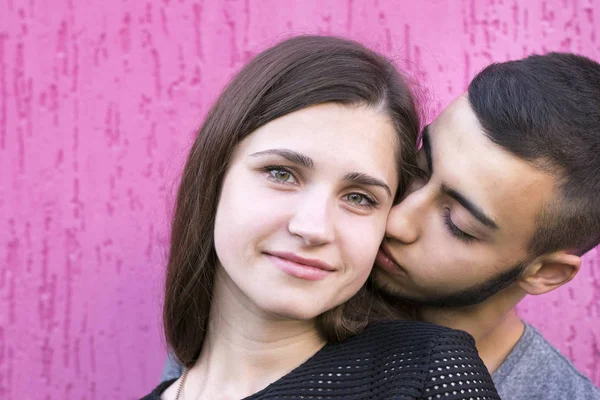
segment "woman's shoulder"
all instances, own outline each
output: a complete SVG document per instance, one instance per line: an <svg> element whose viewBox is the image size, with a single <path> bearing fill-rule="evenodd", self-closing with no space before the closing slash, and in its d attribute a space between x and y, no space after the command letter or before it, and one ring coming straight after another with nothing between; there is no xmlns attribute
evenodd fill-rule
<svg viewBox="0 0 600 400"><path fill-rule="evenodd" d="M386 321L375 324L356 337L358 343L362 341L373 343L370 349L371 354L377 359L376 364L382 364L389 366L382 371L383 380L389 380L393 375L396 380L409 369L421 373L420 378L423 385L423 392L427 393L429 398L442 398L461 399L466 398L499 399L492 379L478 353L473 337L466 332L428 323L413 321Z"/></svg>
<svg viewBox="0 0 600 400"><path fill-rule="evenodd" d="M327 345L320 354L301 368L302 372L314 374L317 370L320 376L334 376L336 387L352 386L353 390L371 394L376 399L401 397L414 399L433 398L463 399L470 397L484 399L498 399L492 380L479 356L473 339L468 333L432 324L413 321L386 321L373 324L360 334L341 343ZM472 396L475 392L481 396Z"/></svg>
<svg viewBox="0 0 600 400"><path fill-rule="evenodd" d="M367 354L372 362L391 362L401 364L409 364L429 371L429 366L441 362L437 359L454 361L458 359L480 361L474 340L471 335L465 332L433 324L415 321L382 321L370 325L366 330L342 343L328 345L325 352L332 356L334 355L342 359L353 359L358 354Z"/></svg>
<svg viewBox="0 0 600 400"><path fill-rule="evenodd" d="M457 334L470 336L469 334L463 331L432 323L413 320L383 320L371 324L366 331L374 330L383 331L396 331L400 330L404 332L418 332L418 334L432 335L449 334Z"/></svg>
<svg viewBox="0 0 600 400"><path fill-rule="evenodd" d="M436 343L441 341L450 342L456 342L456 344L465 344L474 348L475 342L472 336L466 332L426 322L401 320L396 320L392 321L381 321L373 324L367 328L364 332L353 339L358 342L362 342L372 341L381 345L389 346L400 345L410 345L416 343L422 345L425 343Z"/></svg>
<svg viewBox="0 0 600 400"><path fill-rule="evenodd" d="M362 348L387 359L393 359L397 361L417 363L424 367L441 364L449 365L466 361L472 364L483 365L478 353L473 337L467 332L429 323L414 321L383 321L372 325L361 334L353 338L356 343L347 342L356 349L347 351L353 351Z"/></svg>

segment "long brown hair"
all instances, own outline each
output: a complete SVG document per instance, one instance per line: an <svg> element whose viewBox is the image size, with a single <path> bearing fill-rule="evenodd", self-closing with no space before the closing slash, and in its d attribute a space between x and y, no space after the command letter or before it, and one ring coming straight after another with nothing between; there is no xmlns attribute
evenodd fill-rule
<svg viewBox="0 0 600 400"><path fill-rule="evenodd" d="M215 217L223 178L237 144L258 128L282 116L310 106L330 102L346 105L359 105L372 106L384 112L394 124L398 135L399 194L403 192L408 184L410 169L415 165L419 120L413 95L405 81L389 61L356 42L340 38L319 36L301 36L284 41L261 53L242 69L224 90L210 111L192 147L184 169L176 201L167 272L163 316L166 339L176 356L185 367L192 366L200 354L207 330L217 259L213 238ZM379 299L367 285L346 304L327 312L319 318L319 327L326 339L336 342L359 332L365 325L369 311Z"/></svg>

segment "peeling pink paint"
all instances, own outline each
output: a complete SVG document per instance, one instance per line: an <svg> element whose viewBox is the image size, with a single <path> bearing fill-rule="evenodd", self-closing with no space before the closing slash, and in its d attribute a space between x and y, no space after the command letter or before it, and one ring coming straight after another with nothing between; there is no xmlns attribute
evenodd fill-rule
<svg viewBox="0 0 600 400"><path fill-rule="evenodd" d="M169 212L178 175L194 132L212 101L233 73L257 52L288 36L305 33L337 34L355 38L390 56L418 82L431 117L463 90L473 74L488 63L550 50L574 51L599 60L600 0L556 0L521 2L514 0L335 1L331 0L276 1L195 1L189 0L76 2L68 0L1 0L0 11L0 398L51 399L133 399L155 386L165 356L160 327L161 284L167 246ZM571 285L546 296L526 299L520 311L596 383L600 384L600 335L595 327L600 326L600 254L593 250L586 258L583 270Z"/></svg>

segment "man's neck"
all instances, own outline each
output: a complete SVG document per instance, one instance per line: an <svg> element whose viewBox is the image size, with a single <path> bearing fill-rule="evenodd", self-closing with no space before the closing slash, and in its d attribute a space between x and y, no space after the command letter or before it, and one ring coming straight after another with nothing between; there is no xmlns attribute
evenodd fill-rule
<svg viewBox="0 0 600 400"><path fill-rule="evenodd" d="M521 298L518 291L509 290L496 295L476 306L460 308L444 308L422 307L417 314L420 320L433 323L468 332L474 337L479 354L491 374L497 370L507 357L523 334L525 326L523 322L518 316L514 308Z"/></svg>

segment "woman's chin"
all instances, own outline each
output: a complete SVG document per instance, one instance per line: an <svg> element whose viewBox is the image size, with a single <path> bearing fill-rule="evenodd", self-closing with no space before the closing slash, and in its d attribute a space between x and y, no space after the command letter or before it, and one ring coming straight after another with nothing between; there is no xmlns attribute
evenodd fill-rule
<svg viewBox="0 0 600 400"><path fill-rule="evenodd" d="M271 317L276 320L301 321L310 321L326 311L321 307L316 305L312 306L305 301L303 302L282 302L279 298L272 301L264 302L257 306L263 311L266 316Z"/></svg>

